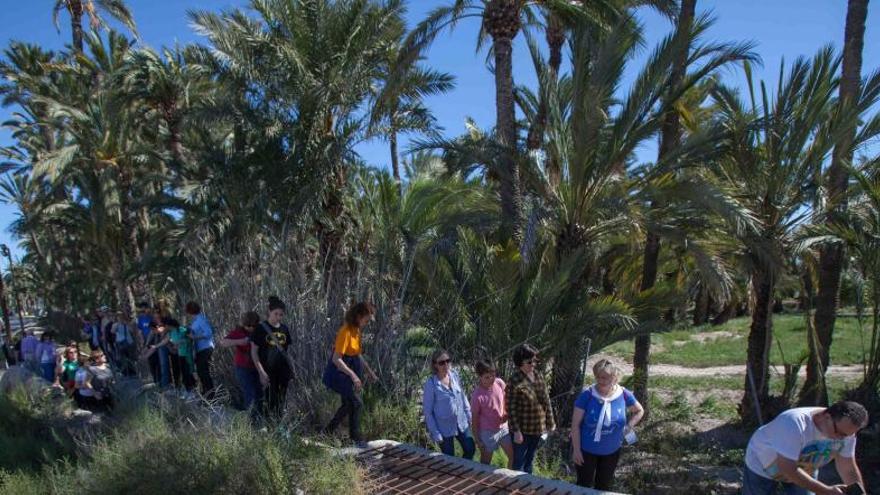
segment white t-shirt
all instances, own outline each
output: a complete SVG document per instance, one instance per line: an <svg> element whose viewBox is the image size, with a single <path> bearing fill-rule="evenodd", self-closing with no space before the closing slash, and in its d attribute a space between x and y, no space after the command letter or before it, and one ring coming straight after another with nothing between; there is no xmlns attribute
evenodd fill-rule
<svg viewBox="0 0 880 495"><path fill-rule="evenodd" d="M849 458L855 455L856 437L852 436L841 439L831 439L824 436L813 422L813 415L825 409L820 407L806 407L787 410L778 416L774 420L760 428L751 436L746 453L746 466L755 473L769 479L782 479L776 460L778 455L797 462L799 467L808 473L812 473L832 460L835 454Z"/></svg>

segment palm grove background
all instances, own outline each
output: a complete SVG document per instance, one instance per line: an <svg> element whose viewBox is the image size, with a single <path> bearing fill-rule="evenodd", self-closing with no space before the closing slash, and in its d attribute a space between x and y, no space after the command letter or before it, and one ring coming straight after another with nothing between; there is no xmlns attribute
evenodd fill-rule
<svg viewBox="0 0 880 495"><path fill-rule="evenodd" d="M880 381L880 334L877 329L880 294L880 179L871 146L880 131L880 75L860 65L868 0L849 0L842 52L830 46L779 66L779 84L771 88L751 75L760 58L753 43L711 37L712 18L691 1L457 0L435 10L417 26L406 26L404 0L251 0L250 10L191 11L191 24L208 42L153 50L135 44L136 22L124 1L59 0L54 7L58 22L71 22L72 44L60 52L11 41L0 63L2 103L16 111L8 123L15 144L2 149L4 172L0 196L19 210L12 228L26 253L14 270L16 286L49 308L56 326L105 302L130 311L141 299L179 310L185 299L199 300L219 329L231 327L243 311L263 308L269 294L287 301L301 390L314 390L346 305L369 298L380 310L366 346L382 377L381 401L412 402L429 348L446 347L462 361L486 356L509 368L509 350L525 341L540 347L562 424L584 377L583 357L619 340L636 339L634 389L647 405L650 333L690 324L722 323L735 316L751 315L746 377L740 414L747 424L794 403L826 403L825 378L838 306L851 306L866 323L863 381L850 395L877 407ZM470 122L464 135L443 135L422 99L451 90L455 79L426 65L423 55L436 37L469 16L482 19L479 37L495 80L496 126L485 130ZM771 398L768 356L773 341L773 311L786 299L797 299L806 321L807 381ZM517 85L512 76L512 39L525 36L538 85ZM381 138L388 146L390 172L365 166L353 147L366 138ZM645 40L636 9L654 9L669 18L668 36ZM317 422L306 392L291 398L292 409ZM658 141L656 160L637 162L635 150ZM398 146L401 135L417 136L408 150ZM106 27L112 17L129 29L120 33ZM640 67L632 67L643 48L651 53ZM748 80L742 92L731 81Z"/></svg>

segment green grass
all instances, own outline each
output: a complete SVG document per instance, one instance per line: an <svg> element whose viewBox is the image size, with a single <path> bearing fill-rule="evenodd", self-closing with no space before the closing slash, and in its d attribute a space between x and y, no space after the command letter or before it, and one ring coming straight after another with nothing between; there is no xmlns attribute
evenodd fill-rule
<svg viewBox="0 0 880 495"><path fill-rule="evenodd" d="M79 448L65 456L51 455L0 465L0 493L33 494L173 494L181 493L252 494L295 494L299 488L306 493L344 493L355 495L362 493L358 469L351 458L333 456L325 450L302 442L298 436L258 432L251 427L246 414L239 414L223 419L209 416L198 406L181 402L156 399L143 401L88 432L81 431ZM59 418L47 418L43 411L52 410L43 397L25 396L4 403L7 407L0 410L0 427L7 430L10 425L18 425L21 433L39 440L40 449L45 450L54 444L32 432L43 432Z"/></svg>
<svg viewBox="0 0 880 495"><path fill-rule="evenodd" d="M680 365L690 367L703 367L733 365L741 365L745 362L750 318L736 318L721 326L704 326L652 335L652 363ZM774 315L773 330L774 341L771 350L770 359L772 364L794 363L807 354L807 337L803 316L795 314ZM831 360L834 365L860 364L862 360L862 335L859 330L857 318L851 317L838 317L831 352ZM633 352L632 341L623 341L608 347L603 351L630 360ZM732 335L701 342L692 338L697 333L729 331ZM865 326L865 340L870 339L870 328ZM781 344L784 360L776 341Z"/></svg>

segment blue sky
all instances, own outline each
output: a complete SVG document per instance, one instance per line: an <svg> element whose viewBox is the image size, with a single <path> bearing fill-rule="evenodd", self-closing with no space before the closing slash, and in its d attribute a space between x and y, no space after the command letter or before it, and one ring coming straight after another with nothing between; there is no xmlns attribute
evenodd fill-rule
<svg viewBox="0 0 880 495"><path fill-rule="evenodd" d="M698 12L711 11L717 19L709 34L712 39L734 41L754 40L765 64L755 72L773 86L781 59L790 61L801 55L810 56L827 43L842 47L846 6L846 0L698 0ZM453 74L456 78L456 90L427 101L448 136L463 132L465 119L470 116L483 128L491 127L494 122L494 82L485 65L485 53L475 53L479 19L470 19L459 24L453 33L440 36L429 53L427 63L435 69ZM156 48L177 43L201 42L188 25L187 10L216 10L247 6L245 0L129 0L143 43ZM60 50L70 38L68 17L63 12L60 18L61 32L52 25L51 5L55 2L4 0L3 21L0 25L0 42L5 47L10 40L27 41ZM873 4L870 9L865 42L863 74L880 68L880 8ZM514 78L517 83L534 84L531 62L521 35L514 46ZM647 10L639 14L645 25L649 47L672 29L668 21ZM368 162L377 166L388 166L388 146L380 141L360 144L358 150ZM413 26L435 7L447 4L450 0L409 0L409 23ZM0 242L16 245L5 229L15 217L15 209L0 203ZM736 83L743 81L740 73L731 70L724 79ZM10 145L9 133L0 129L0 145ZM652 159L653 147L648 147L639 154L646 160ZM0 109L0 121L9 119L10 109ZM631 64L631 75L640 66L640 59Z"/></svg>

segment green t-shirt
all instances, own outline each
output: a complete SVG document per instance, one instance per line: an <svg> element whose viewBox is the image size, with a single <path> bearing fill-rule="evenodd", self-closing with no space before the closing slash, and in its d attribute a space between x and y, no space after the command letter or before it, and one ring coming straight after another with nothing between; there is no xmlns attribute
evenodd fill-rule
<svg viewBox="0 0 880 495"><path fill-rule="evenodd" d="M192 359L192 341L188 338L189 331L186 327L181 326L176 329L169 332L169 337L170 341L177 350L177 354L182 357Z"/></svg>
<svg viewBox="0 0 880 495"><path fill-rule="evenodd" d="M67 382L74 381L75 374L79 366L77 361L72 361L64 360L62 364L61 382Z"/></svg>

